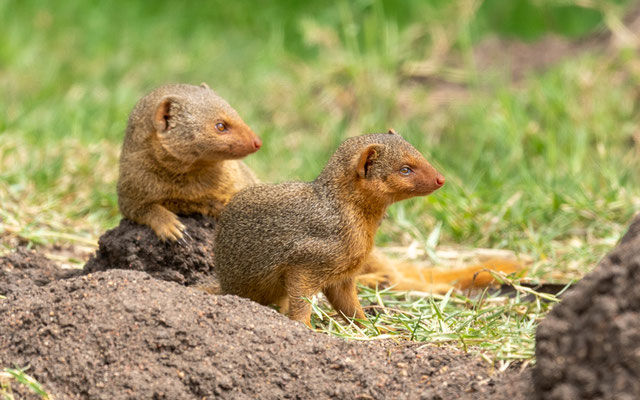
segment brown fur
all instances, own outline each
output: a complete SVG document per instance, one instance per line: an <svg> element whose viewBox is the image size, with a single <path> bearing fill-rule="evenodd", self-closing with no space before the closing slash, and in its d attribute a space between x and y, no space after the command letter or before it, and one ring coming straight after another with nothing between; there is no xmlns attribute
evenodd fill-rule
<svg viewBox="0 0 640 400"><path fill-rule="evenodd" d="M258 150L261 144L260 140L226 101L217 95L205 84L198 86L178 84L162 86L141 99L130 114L121 155L118 188L119 207L124 216L138 223L150 226L161 239L177 240L181 238L184 228L175 214L199 213L216 217L238 190L257 181L251 170L239 159Z"/></svg>
<svg viewBox="0 0 640 400"><path fill-rule="evenodd" d="M366 135L348 139L340 145L320 175L311 183L298 182L273 185L254 185L238 193L221 213L216 230L214 255L218 277L223 292L243 296L263 304L277 304L288 311L289 318L310 324L310 306L304 299L320 291L324 293L331 304L343 317L365 318L356 295L354 279L373 248L375 232L388 206L396 201L429 194L443 185L444 179L424 158L416 149L394 132L386 134Z"/></svg>

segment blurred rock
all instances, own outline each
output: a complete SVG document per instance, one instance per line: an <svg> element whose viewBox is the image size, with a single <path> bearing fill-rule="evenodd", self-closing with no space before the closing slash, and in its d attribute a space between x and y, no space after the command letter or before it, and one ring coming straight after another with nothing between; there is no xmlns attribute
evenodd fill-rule
<svg viewBox="0 0 640 400"><path fill-rule="evenodd" d="M537 332L536 349L537 363L533 373L536 394L539 399L563 400L586 399L640 399L640 215L633 222L617 247L600 262L596 269L566 293L562 302L554 308L541 323Z"/></svg>

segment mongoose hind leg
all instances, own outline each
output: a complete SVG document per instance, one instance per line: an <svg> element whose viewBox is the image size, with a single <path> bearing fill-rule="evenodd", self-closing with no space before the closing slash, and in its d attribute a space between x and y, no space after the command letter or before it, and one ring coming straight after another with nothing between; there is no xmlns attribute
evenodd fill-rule
<svg viewBox="0 0 640 400"><path fill-rule="evenodd" d="M283 297L279 299L276 303L279 312L283 314L287 315L289 311L289 297L287 296L283 296Z"/></svg>
<svg viewBox="0 0 640 400"><path fill-rule="evenodd" d="M311 314L311 304L304 298L310 298L319 290L313 286L308 278L301 269L291 268L285 276L285 288L287 295L286 300L278 302L278 305L285 304L288 306L287 314L290 319L303 322L311 328L310 318Z"/></svg>
<svg viewBox="0 0 640 400"><path fill-rule="evenodd" d="M353 318L362 320L366 318L363 311L357 296L354 278L347 278L347 279L323 288L323 292L334 309L349 323L349 318ZM362 326L361 322L354 321L357 325Z"/></svg>
<svg viewBox="0 0 640 400"><path fill-rule="evenodd" d="M311 306L305 298L306 296L299 295L301 296L289 296L289 304L288 317L293 320L302 322L310 328L312 328L310 321L311 311Z"/></svg>
<svg viewBox="0 0 640 400"><path fill-rule="evenodd" d="M136 215L135 222L150 226L159 238L164 241L167 240L175 241L182 239L185 226L181 223L176 215L159 204L151 204L146 212Z"/></svg>

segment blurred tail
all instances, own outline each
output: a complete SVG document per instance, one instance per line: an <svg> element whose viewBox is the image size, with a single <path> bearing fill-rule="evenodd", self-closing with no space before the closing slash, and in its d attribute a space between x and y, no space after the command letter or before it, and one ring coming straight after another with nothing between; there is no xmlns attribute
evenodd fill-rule
<svg viewBox="0 0 640 400"><path fill-rule="evenodd" d="M418 291L443 294L453 287L461 290L485 287L497 283L489 271L495 271L508 274L522 270L524 266L517 261L504 259L493 259L477 264L461 268L450 269L421 267L411 263L391 260L375 248L365 263L363 270L356 279L358 283L372 288L379 287L393 286L394 290L407 291Z"/></svg>

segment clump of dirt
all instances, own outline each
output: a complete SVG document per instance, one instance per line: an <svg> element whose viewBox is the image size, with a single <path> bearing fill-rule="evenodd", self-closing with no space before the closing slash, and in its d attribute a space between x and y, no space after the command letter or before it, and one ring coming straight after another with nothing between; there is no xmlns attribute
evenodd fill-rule
<svg viewBox="0 0 640 400"><path fill-rule="evenodd" d="M640 399L640 215L635 220L618 246L601 261L597 268L566 293L564 298L541 323L537 331L537 344L536 348L537 364L533 373L537 396L541 399Z"/></svg>
<svg viewBox="0 0 640 400"><path fill-rule="evenodd" d="M213 258L213 252L215 219L201 215L181 216L180 220L186 227L186 233L183 240L175 242L162 242L149 227L137 224L126 219L122 219L119 226L106 232L99 238L99 248L84 267L84 272L89 273L114 269L124 269L142 271L146 272L158 279L175 282L188 286L204 284L216 282Z"/></svg>
<svg viewBox="0 0 640 400"><path fill-rule="evenodd" d="M66 275L65 271L61 271L55 263L42 255L23 247L19 247L14 251L3 257L0 257L0 295L8 295L23 289L34 286L43 286Z"/></svg>
<svg viewBox="0 0 640 400"><path fill-rule="evenodd" d="M632 222L624 236L620 240L620 245L626 244L633 241L639 237L640 237L640 215L638 215Z"/></svg>
<svg viewBox="0 0 640 400"><path fill-rule="evenodd" d="M483 399L524 399L529 375L491 373L488 365L475 357L452 349L414 344L396 344L386 341L360 342L348 341L316 333L266 307L236 296L216 296L174 283L157 280L140 271L111 270L54 282L44 287L34 286L0 302L0 365L32 366L29 371L55 398L129 399L134 398L179 399L198 398L360 398L364 399L405 398L443 399L454 398Z"/></svg>

